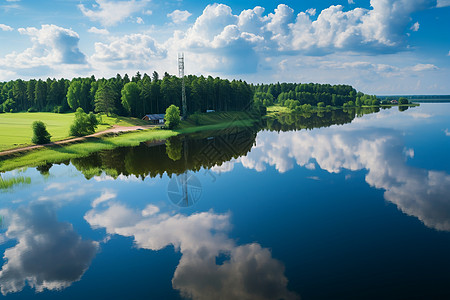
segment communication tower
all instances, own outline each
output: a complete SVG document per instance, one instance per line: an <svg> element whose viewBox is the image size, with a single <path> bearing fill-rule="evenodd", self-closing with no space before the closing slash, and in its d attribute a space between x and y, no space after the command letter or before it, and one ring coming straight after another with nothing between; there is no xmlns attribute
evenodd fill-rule
<svg viewBox="0 0 450 300"><path fill-rule="evenodd" d="M179 76L182 80L182 112L183 118L186 118L187 116L187 106L186 97L185 86L184 67L184 53L180 53L179 55L178 53L178 62Z"/></svg>

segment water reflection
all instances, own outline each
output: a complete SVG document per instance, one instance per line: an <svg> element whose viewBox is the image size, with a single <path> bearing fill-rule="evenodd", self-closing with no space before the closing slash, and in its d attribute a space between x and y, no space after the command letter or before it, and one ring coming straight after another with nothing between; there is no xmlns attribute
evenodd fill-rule
<svg viewBox="0 0 450 300"><path fill-rule="evenodd" d="M17 240L17 245L4 251L5 263L0 272L0 287L3 295L21 291L27 283L38 292L49 290L60 290L66 288L80 279L91 263L97 252L99 247L97 242L84 240L75 232L71 224L57 221L54 205L49 204L33 204L27 207L21 207L14 212L4 212L9 216L10 222L2 240Z"/></svg>
<svg viewBox="0 0 450 300"><path fill-rule="evenodd" d="M171 245L182 254L171 283L175 289L179 290L182 296L197 299L296 299L299 297L287 289L288 281L284 274L284 267L281 262L273 258L270 251L257 243L238 245L226 235L230 227L230 214L217 214L212 211L187 215L161 212L159 207L150 204L142 210L133 210L115 199L111 198L112 192L105 193L98 198L109 198L99 205L98 201L93 203L93 208L85 216L86 221L94 228L104 228L108 234L115 234L133 238L136 245L140 248L152 250L159 250Z"/></svg>
<svg viewBox="0 0 450 300"><path fill-rule="evenodd" d="M390 129L362 128L350 127L309 132L284 132L280 133L264 132L259 133L256 141L256 145L248 155L228 163L226 168L214 166L213 170L224 172L231 169L230 164L241 163L244 167L258 171L263 171L268 166L273 166L282 174L297 165L313 169L317 166L331 173L338 173L343 169L354 171L365 169L368 171L365 180L371 186L385 190L385 199L395 204L405 213L419 218L426 226L440 230L450 231L450 202L448 198L450 191L450 175L445 172L422 169L408 166L406 159L414 157L414 149L405 149L402 132Z"/></svg>
<svg viewBox="0 0 450 300"><path fill-rule="evenodd" d="M252 128L230 128L223 131L204 133L200 135L195 135L176 137L170 139L165 143L150 144L144 143L136 147L124 147L109 151L98 152L84 158L72 159L71 163L89 179L104 172L115 179L120 175L132 175L143 178L161 176L165 173L170 176L182 174L188 170L197 171L203 168L210 168L215 165L228 161L232 158L247 154L253 146L256 136L256 130Z"/></svg>

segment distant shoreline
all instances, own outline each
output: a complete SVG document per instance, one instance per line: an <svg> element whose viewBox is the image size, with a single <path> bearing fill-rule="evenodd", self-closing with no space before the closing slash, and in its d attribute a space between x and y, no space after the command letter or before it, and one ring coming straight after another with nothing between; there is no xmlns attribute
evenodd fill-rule
<svg viewBox="0 0 450 300"><path fill-rule="evenodd" d="M450 95L390 95L378 96L377 94L377 98L381 100L397 100L401 97L405 98L409 101L415 103L445 103L450 102Z"/></svg>

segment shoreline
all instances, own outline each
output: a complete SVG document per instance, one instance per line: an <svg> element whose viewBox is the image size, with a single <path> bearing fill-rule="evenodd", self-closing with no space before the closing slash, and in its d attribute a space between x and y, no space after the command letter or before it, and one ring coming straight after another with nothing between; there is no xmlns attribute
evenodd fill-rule
<svg viewBox="0 0 450 300"><path fill-rule="evenodd" d="M136 129L123 132L119 132L118 136L106 136L112 132L105 133L105 131L96 133L98 136L83 137L79 138L75 141L67 140L63 143L52 143L48 145L40 145L34 148L17 150L7 154L0 155L0 172L5 172L24 167L35 167L49 163L60 163L75 158L84 157L96 152L104 150L110 150L118 147L131 146L136 146L143 142L164 141L170 137L182 134L192 134L204 131L213 130L218 130L229 127L249 127L254 125L259 120L253 119L241 119L240 122L235 122L231 119L224 122L213 124L190 126L174 130L163 130L156 126L143 130Z"/></svg>

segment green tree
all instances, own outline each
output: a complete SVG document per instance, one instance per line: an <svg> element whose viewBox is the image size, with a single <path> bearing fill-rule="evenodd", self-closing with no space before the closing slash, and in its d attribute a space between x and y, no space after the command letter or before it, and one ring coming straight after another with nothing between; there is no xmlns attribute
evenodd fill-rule
<svg viewBox="0 0 450 300"><path fill-rule="evenodd" d="M51 136L47 130L45 124L41 121L36 121L32 123L33 134L32 141L32 142L36 144L46 144L50 142Z"/></svg>
<svg viewBox="0 0 450 300"><path fill-rule="evenodd" d="M96 116L91 112L87 115L81 107L78 107L75 114L75 119L73 123L70 128L69 134L72 136L83 136L88 135L94 133L96 128L98 124L98 120Z"/></svg>
<svg viewBox="0 0 450 300"><path fill-rule="evenodd" d="M180 119L180 108L172 104L166 109L165 118L165 125L170 129L176 128L179 124L181 120Z"/></svg>
<svg viewBox="0 0 450 300"><path fill-rule="evenodd" d="M137 117L140 110L139 108L143 109L142 108L142 105L138 105L140 104L140 92L141 92L137 83L133 82L129 82L124 85L124 86L121 92L122 97L121 98L122 104L123 106L130 115L134 117ZM142 114L144 113L143 111Z"/></svg>
<svg viewBox="0 0 450 300"><path fill-rule="evenodd" d="M36 84L35 89L35 104L36 108L40 111L42 111L45 106L45 102L47 97L47 89L46 82L45 82L40 79L39 79Z"/></svg>
<svg viewBox="0 0 450 300"><path fill-rule="evenodd" d="M75 81L72 81L68 89L67 96L67 101L69 106L72 110L76 110L80 106L81 90L81 82L77 80L73 80Z"/></svg>
<svg viewBox="0 0 450 300"><path fill-rule="evenodd" d="M113 88L108 84L105 84L102 86L96 91L95 96L95 111L98 112L103 112L107 115L109 116L114 110L114 105L116 94Z"/></svg>

